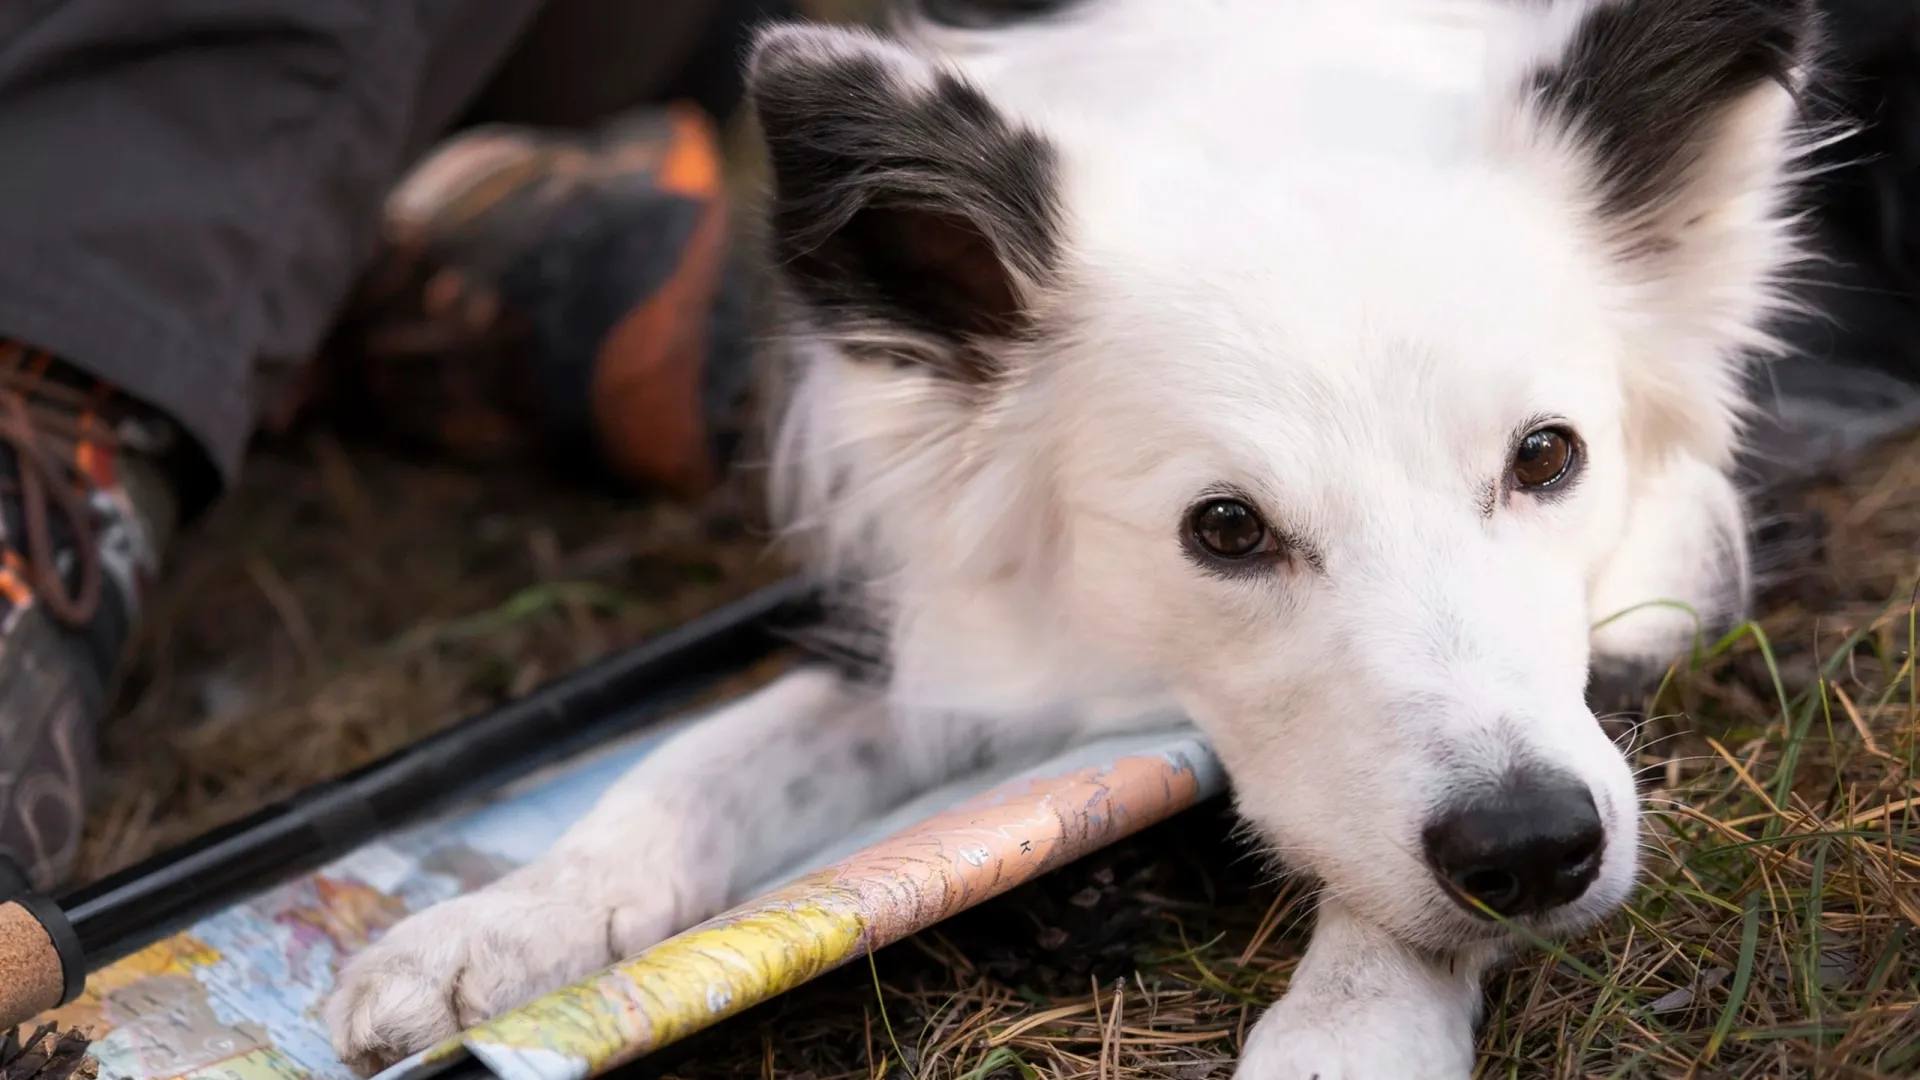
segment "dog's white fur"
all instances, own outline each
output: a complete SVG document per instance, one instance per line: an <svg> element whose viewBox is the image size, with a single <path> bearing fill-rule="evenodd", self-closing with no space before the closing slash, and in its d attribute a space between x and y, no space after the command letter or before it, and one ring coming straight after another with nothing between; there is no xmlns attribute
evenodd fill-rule
<svg viewBox="0 0 1920 1080"><path fill-rule="evenodd" d="M737 890L804 850L987 756L1031 758L1178 707L1207 731L1234 779L1240 809L1278 857L1326 884L1315 935L1290 990L1248 1037L1241 1076L1398 1079L1469 1075L1479 975L1508 942L1449 901L1420 862L1420 828L1435 806L1526 763L1546 763L1585 781L1609 831L1601 876L1580 900L1530 925L1554 934L1589 924L1626 898L1635 876L1637 801L1631 774L1583 699L1592 663L1667 663L1694 635L1691 614L1642 604L1673 600L1724 620L1745 597L1744 522L1729 474L1742 416L1740 356L1757 349L1793 244L1780 202L1795 153L1791 95L1771 82L1746 93L1709 126L1683 179L1629 222L1606 217L1595 193L1596 151L1525 92L1527 73L1555 58L1594 3L1502 0L1089 0L1056 19L973 33L908 23L891 40L840 29L782 27L762 40L755 74L864 56L886 71L891 96L929 95L939 72L958 72L1014 124L1042 134L1056 153L1062 235L1058 274L1016 283L1047 334L999 345L993 381L964 385L927 365L873 363L871 352L920 347L885 327L833 332L800 310L775 461L781 508L822 576L859 582L858 598L885 628L890 670L883 693L810 669L737 704L646 759L546 857L491 887L412 917L346 967L327 1015L341 1054L362 1066L391 1059L649 945L738 899ZM1181 548L1180 521L1198 497L1225 487L1244 493L1316 553L1257 576L1208 575ZM1516 429L1537 416L1563 421L1585 440L1584 473L1565 499L1487 495Z"/></svg>

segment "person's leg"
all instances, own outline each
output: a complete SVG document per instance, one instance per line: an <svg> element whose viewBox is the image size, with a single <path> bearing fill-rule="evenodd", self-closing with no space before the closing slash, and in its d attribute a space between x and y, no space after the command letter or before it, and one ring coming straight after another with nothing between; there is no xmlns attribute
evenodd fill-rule
<svg viewBox="0 0 1920 1080"><path fill-rule="evenodd" d="M748 327L736 299L743 278L731 273L727 207L720 183L720 142L712 120L685 103L633 111L587 133L488 124L442 143L395 190L387 208L387 249L328 348L325 391L338 413L443 458L481 465L538 453L568 472L693 497L717 483L737 419Z"/></svg>
<svg viewBox="0 0 1920 1080"><path fill-rule="evenodd" d="M45 886L64 879L76 858L102 689L132 626L141 581L152 574L185 486L207 495L237 468L254 419L252 369L263 358L302 356L312 349L375 242L382 199L393 178L488 79L538 6L535 0L70 0L0 5L0 145L9 148L0 193L0 849Z"/></svg>
<svg viewBox="0 0 1920 1080"><path fill-rule="evenodd" d="M250 369L259 357L301 356L311 351L374 245L381 199L406 162L458 114L503 59L538 6L538 0L70 0L26 6L43 13L0 37L0 144L10 148L7 168L0 171L0 332L62 357L174 418L222 474L235 469L253 422Z"/></svg>
<svg viewBox="0 0 1920 1080"><path fill-rule="evenodd" d="M636 5L620 0L549 0L509 59L464 115L463 128L420 163L389 200L386 251L329 349L329 387L342 413L436 453L476 463L552 451L573 471L591 471L630 484L697 494L716 482L746 425L753 260L732 242L736 222L721 185L722 132L742 96L741 57L757 24L798 15L793 0L711 0L698 4Z"/></svg>
<svg viewBox="0 0 1920 1080"><path fill-rule="evenodd" d="M624 0L548 0L514 51L465 113L462 124L501 123L550 128L585 128L639 105L684 101L723 122L737 110L743 91L742 66L754 27L769 20L797 18L799 11L793 0L707 0L697 3L643 5Z"/></svg>

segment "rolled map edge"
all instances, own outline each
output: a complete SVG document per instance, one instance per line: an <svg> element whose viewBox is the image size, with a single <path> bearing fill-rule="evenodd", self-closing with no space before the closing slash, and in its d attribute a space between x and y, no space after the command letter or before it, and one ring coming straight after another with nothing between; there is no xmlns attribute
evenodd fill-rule
<svg viewBox="0 0 1920 1080"><path fill-rule="evenodd" d="M374 1080L485 1078L500 1080L588 1080L666 1048L843 966L1180 813L1226 790L1226 776L1204 735L1186 725L1093 743L1039 765L888 833L827 865L781 884L601 972L501 1014L391 1066Z"/></svg>

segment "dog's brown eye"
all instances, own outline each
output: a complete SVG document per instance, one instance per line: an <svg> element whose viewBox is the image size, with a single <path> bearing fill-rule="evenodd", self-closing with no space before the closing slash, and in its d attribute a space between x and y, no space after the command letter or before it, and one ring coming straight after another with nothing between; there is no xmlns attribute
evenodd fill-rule
<svg viewBox="0 0 1920 1080"><path fill-rule="evenodd" d="M1273 539L1267 526L1255 510L1242 501L1231 499L1215 499L1202 504L1193 511L1190 520L1190 533L1195 543L1208 554L1223 559L1244 559L1274 548Z"/></svg>
<svg viewBox="0 0 1920 1080"><path fill-rule="evenodd" d="M1519 490L1537 490L1549 488L1563 481L1574 468L1577 455L1574 437L1565 428L1545 427L1529 432L1516 447L1511 468L1512 486Z"/></svg>

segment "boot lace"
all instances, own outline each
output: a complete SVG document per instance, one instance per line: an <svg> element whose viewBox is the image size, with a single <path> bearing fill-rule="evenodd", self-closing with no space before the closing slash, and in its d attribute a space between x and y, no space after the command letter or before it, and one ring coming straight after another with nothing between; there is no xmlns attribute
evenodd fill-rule
<svg viewBox="0 0 1920 1080"><path fill-rule="evenodd" d="M87 390L50 378L51 358L30 355L19 345L0 343L0 444L13 451L16 477L0 477L0 494L19 497L25 529L24 544L15 543L35 597L59 623L77 630L91 623L102 597L103 572L92 519L85 495L95 484L78 461L83 452L115 449L118 441L100 411L112 395L104 385ZM77 584L70 587L61 570L52 525L54 514L64 519L77 561Z"/></svg>

